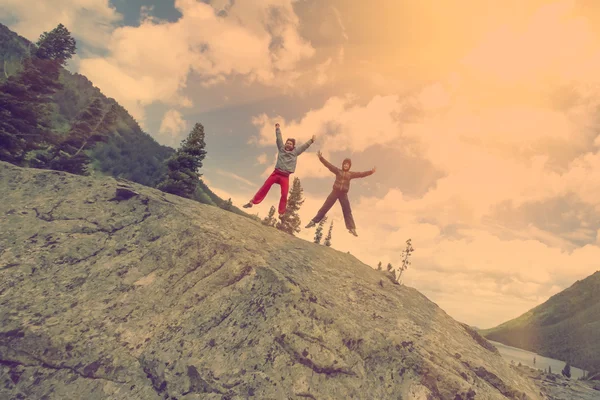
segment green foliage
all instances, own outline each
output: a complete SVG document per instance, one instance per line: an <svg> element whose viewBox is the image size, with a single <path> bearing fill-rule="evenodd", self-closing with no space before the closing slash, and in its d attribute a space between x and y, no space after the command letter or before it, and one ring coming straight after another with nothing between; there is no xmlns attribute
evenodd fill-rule
<svg viewBox="0 0 600 400"><path fill-rule="evenodd" d="M332 237L333 225L333 221L332 221L329 228L327 236L325 238L324 244L325 246L330 247L332 244Z"/></svg>
<svg viewBox="0 0 600 400"><path fill-rule="evenodd" d="M571 365L583 369L593 370L600 367L600 313L600 271L584 279L576 282L570 287L555 295L542 304L532 309L515 319L506 322L494 328L481 331L488 339L500 342L515 347L531 351L544 356L560 360L568 360Z"/></svg>
<svg viewBox="0 0 600 400"><path fill-rule="evenodd" d="M565 366L561 372L564 377L570 378L571 376L571 367L569 362L567 362Z"/></svg>
<svg viewBox="0 0 600 400"><path fill-rule="evenodd" d="M410 257L415 248L412 247L412 243L410 237L406 242L406 246L402 253L402 264L398 271L398 273L396 277L395 278L396 283L399 283L402 274L410 265L411 264Z"/></svg>
<svg viewBox="0 0 600 400"><path fill-rule="evenodd" d="M221 208L227 211L231 211L233 207L233 204L231 198L228 199L228 200L221 205Z"/></svg>
<svg viewBox="0 0 600 400"><path fill-rule="evenodd" d="M51 123L49 102L53 93L61 87L58 78L59 67L56 62L34 58L24 60L23 69L18 75L12 76L0 85L0 160L23 165L27 151L37 150L44 147L55 140L50 129Z"/></svg>
<svg viewBox="0 0 600 400"><path fill-rule="evenodd" d="M100 98L96 98L91 103L78 117L71 126L69 133L54 150L53 156L46 166L52 169L65 171L76 174L85 175L89 174L87 167L91 160L84 150L89 150L94 147L97 142L105 142L113 131L116 120L116 111L113 105L105 114Z"/></svg>
<svg viewBox="0 0 600 400"><path fill-rule="evenodd" d="M313 242L317 244L320 244L323 237L323 232L324 224L326 223L327 219L327 217L324 217L319 223L316 230L315 235Z"/></svg>
<svg viewBox="0 0 600 400"><path fill-rule="evenodd" d="M300 232L301 221L298 212L304 201L302 197L303 191L299 178L295 177L291 188L290 189L286 213L282 215L279 222L277 223L276 228L292 235Z"/></svg>
<svg viewBox="0 0 600 400"><path fill-rule="evenodd" d="M63 24L59 24L56 28L49 32L44 32L40 37L37 43L38 49L37 47L36 56L41 59L47 59L56 61L61 65L66 65L66 63L76 52L76 42L68 30Z"/></svg>
<svg viewBox="0 0 600 400"><path fill-rule="evenodd" d="M266 217L261 221L263 225L265 225L271 227L275 227L277 222L276 218L274 217L276 210L274 206L271 206L267 217Z"/></svg>
<svg viewBox="0 0 600 400"><path fill-rule="evenodd" d="M205 138L204 128L200 123L196 123L194 127L186 139L182 141L181 146L174 155L167 160L168 173L166 179L156 187L160 190L183 197L192 198L197 189L200 175L198 171L202 166L202 161L206 155L204 138Z"/></svg>

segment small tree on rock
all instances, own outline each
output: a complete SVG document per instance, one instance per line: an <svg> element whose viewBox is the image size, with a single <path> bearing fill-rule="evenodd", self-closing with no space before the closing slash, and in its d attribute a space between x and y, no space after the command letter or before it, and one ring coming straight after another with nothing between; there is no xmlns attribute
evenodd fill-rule
<svg viewBox="0 0 600 400"><path fill-rule="evenodd" d="M395 272L395 279L396 283L400 283L400 279L402 274L409 266L411 264L410 257L414 249L412 245L410 237L406 242L406 246L402 253L402 264L400 268L396 271Z"/></svg>
<svg viewBox="0 0 600 400"><path fill-rule="evenodd" d="M221 208L227 211L231 211L233 208L233 204L231 198L230 198L225 202L224 202Z"/></svg>
<svg viewBox="0 0 600 400"><path fill-rule="evenodd" d="M319 244L320 244L323 237L323 231L324 225L327 220L327 217L324 217L319 223L316 230L314 239L314 243Z"/></svg>
<svg viewBox="0 0 600 400"><path fill-rule="evenodd" d="M561 372L564 377L570 378L571 376L571 367L569 362L567 362L565 366Z"/></svg>
<svg viewBox="0 0 600 400"><path fill-rule="evenodd" d="M379 261L377 270L380 271L382 271L382 263L383 262Z"/></svg>
<svg viewBox="0 0 600 400"><path fill-rule="evenodd" d="M262 220L262 224L271 227L275 227L275 226L277 222L276 218L274 217L276 210L274 206L271 206L267 217L266 217Z"/></svg>
<svg viewBox="0 0 600 400"><path fill-rule="evenodd" d="M393 267L391 263L388 263L387 267L387 271L389 272L392 271Z"/></svg>
<svg viewBox="0 0 600 400"><path fill-rule="evenodd" d="M328 233L325 239L324 244L325 246L330 247L331 247L332 243L332 235L333 225L333 221L332 221L329 228Z"/></svg>
<svg viewBox="0 0 600 400"><path fill-rule="evenodd" d="M300 232L301 221L298 212L305 200L302 198L303 190L299 178L295 177L291 188L289 194L286 213L282 215L280 220L277 224L276 227L281 230L292 235Z"/></svg>

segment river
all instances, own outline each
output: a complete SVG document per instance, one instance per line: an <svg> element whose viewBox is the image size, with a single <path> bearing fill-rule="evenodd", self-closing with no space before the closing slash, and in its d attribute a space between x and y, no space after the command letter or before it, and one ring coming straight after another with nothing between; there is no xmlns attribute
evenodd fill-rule
<svg viewBox="0 0 600 400"><path fill-rule="evenodd" d="M553 373L560 374L565 365L565 362L541 356L535 353L517 348L505 345L501 343L493 341L490 341L499 351L503 358L509 362L514 361L515 365L519 363L529 366L536 369L545 370L551 367ZM584 371L578 368L571 366L571 378L578 378L583 376ZM537 362L534 365L534 356Z"/></svg>

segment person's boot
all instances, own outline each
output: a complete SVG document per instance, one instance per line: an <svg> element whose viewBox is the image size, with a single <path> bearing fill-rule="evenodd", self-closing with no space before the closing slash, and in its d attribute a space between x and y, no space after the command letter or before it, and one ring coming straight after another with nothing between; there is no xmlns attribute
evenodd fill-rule
<svg viewBox="0 0 600 400"><path fill-rule="evenodd" d="M305 229L308 229L313 227L317 224L312 220L305 226Z"/></svg>
<svg viewBox="0 0 600 400"><path fill-rule="evenodd" d="M355 228L351 229L350 228L349 232L356 237L358 237L358 235Z"/></svg>
<svg viewBox="0 0 600 400"><path fill-rule="evenodd" d="M244 207L242 208L251 208L253 205L252 201L250 201L242 206Z"/></svg>

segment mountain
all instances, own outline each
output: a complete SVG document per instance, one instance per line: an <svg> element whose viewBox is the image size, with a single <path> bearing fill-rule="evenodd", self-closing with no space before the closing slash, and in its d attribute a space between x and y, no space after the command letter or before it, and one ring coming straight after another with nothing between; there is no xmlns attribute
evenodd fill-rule
<svg viewBox="0 0 600 400"><path fill-rule="evenodd" d="M600 371L600 270L592 275L575 283L570 287L552 297L544 303L536 307L517 318L502 324L494 328L480 331L486 338L515 347L535 352L544 356L571 362L575 366L583 369Z"/></svg>
<svg viewBox="0 0 600 400"><path fill-rule="evenodd" d="M493 346L467 326L456 321L415 289L391 283L380 273L350 255L300 239L229 212L133 183L106 177L85 177L56 171L22 168L0 161L0 393L0 398L63 399L180 399L442 399L446 400L503 399L543 399L535 385L504 361Z"/></svg>
<svg viewBox="0 0 600 400"><path fill-rule="evenodd" d="M87 108L94 98L99 98L107 109L114 104L117 108L116 129L106 143L99 143L89 153L92 160L91 168L94 174L108 175L125 179L148 186L155 187L163 178L166 171L165 160L174 154L175 150L169 147L160 145L148 134L143 131L133 117L113 99L107 97L84 76L77 73L73 74L65 69L61 69L60 81L63 87L53 97L53 131L66 133L79 113ZM13 32L7 27L0 23L0 81L19 72L22 60L27 57L36 46L24 38ZM204 203L225 208L227 201L218 197L201 181L197 198ZM231 211L240 215L255 218L234 206Z"/></svg>

